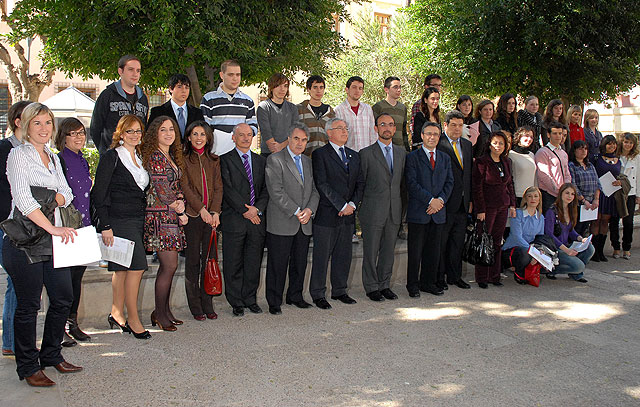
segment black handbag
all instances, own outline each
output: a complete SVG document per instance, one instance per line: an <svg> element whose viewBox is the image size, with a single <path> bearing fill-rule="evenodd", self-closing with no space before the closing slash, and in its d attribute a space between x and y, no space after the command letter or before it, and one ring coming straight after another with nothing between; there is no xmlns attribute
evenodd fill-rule
<svg viewBox="0 0 640 407"><path fill-rule="evenodd" d="M495 250L492 236L486 231L486 222L478 221L473 224L471 228L467 228L466 236L463 255L463 259L470 264L475 265L488 267L493 265L495 260ZM481 222L482 227L478 227Z"/></svg>

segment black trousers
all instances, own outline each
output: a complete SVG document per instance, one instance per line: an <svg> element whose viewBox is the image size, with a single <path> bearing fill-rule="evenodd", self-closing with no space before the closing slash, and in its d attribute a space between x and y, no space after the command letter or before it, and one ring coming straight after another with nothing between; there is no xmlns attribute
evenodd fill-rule
<svg viewBox="0 0 640 407"><path fill-rule="evenodd" d="M408 254L407 283L406 287L409 292L420 290L432 291L437 289L436 282L439 266L441 239L443 225L430 222L427 224L419 224L408 222Z"/></svg>
<svg viewBox="0 0 640 407"><path fill-rule="evenodd" d="M82 288L82 280L84 273L86 269L86 266L74 266L70 268L71 278L73 294L73 300L69 314L69 318L75 319L77 316L80 300Z"/></svg>
<svg viewBox="0 0 640 407"><path fill-rule="evenodd" d="M543 190L541 190L542 196L542 213L545 214L548 209L552 206L556 199L556 197L555 197L549 193Z"/></svg>
<svg viewBox="0 0 640 407"><path fill-rule="evenodd" d="M447 221L443 226L442 235L440 265L437 280L439 282L445 282L445 276L448 284L453 284L462 278L462 254L464 246L465 234L467 222L467 214L462 209L455 211L447 211Z"/></svg>
<svg viewBox="0 0 640 407"><path fill-rule="evenodd" d="M207 260L207 253L212 230L211 226L205 223L200 216L195 217L189 217L189 222L184 226L184 230L187 243L185 251L185 289L189 308L192 315L199 315L213 313L214 309L212 301L213 296L207 294L204 289L204 272ZM212 242L211 253L211 257L214 258L217 247L214 247Z"/></svg>
<svg viewBox="0 0 640 407"><path fill-rule="evenodd" d="M636 195L632 196L628 196L626 203L629 215L623 218L622 219L623 229L622 246L622 250L626 251L630 251L633 237L633 224L635 208L636 204L635 203ZM620 250L620 235L619 228L620 218L612 216L609 223L610 238L611 244L614 250Z"/></svg>
<svg viewBox="0 0 640 407"><path fill-rule="evenodd" d="M349 223L343 223L340 219L335 227L321 226L314 224L313 227L314 249L313 248L312 268L309 291L313 300L325 298L326 292L327 269L331 257L331 296L340 296L346 294L352 257L352 244L353 224Z"/></svg>
<svg viewBox="0 0 640 407"><path fill-rule="evenodd" d="M282 299L288 269L289 283L286 296L287 301L296 302L303 300L303 289L307 264L310 236L304 234L301 227L295 235L290 236L278 235L267 232L266 242L268 253L265 285L267 302L270 307L278 307L282 305Z"/></svg>
<svg viewBox="0 0 640 407"><path fill-rule="evenodd" d="M265 233L258 226L250 225L243 232L224 231L222 241L223 263L223 272L225 291L225 295L229 304L233 307L240 307L256 304L256 295L260 280L260 271L264 249Z"/></svg>
<svg viewBox="0 0 640 407"><path fill-rule="evenodd" d="M516 273L520 278L524 279L525 275L525 269L527 265L531 262L532 258L528 253L528 248L518 247L507 249L502 251L502 267L507 268L514 267Z"/></svg>
<svg viewBox="0 0 640 407"><path fill-rule="evenodd" d="M25 253L13 245L6 235L3 245L3 256L4 266L14 285L17 299L17 306L14 319L15 355L18 377L28 377L47 366L54 366L64 361L61 352L61 343L63 338L65 326L73 300L72 282L69 268L53 269L53 260L29 264ZM50 303L46 315L42 342L39 352L36 346L36 329L37 315L40 308L43 285L46 288Z"/></svg>

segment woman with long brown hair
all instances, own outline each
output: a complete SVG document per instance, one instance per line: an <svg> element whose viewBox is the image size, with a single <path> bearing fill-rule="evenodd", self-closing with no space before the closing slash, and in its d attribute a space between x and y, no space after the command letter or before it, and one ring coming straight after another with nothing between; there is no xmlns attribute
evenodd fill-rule
<svg viewBox="0 0 640 407"><path fill-rule="evenodd" d="M479 137L474 145L473 152L474 158L477 158L481 156L485 153L485 148L489 139L493 133L498 132L502 130L501 126L495 121L493 119L495 109L492 100L485 99L477 104L476 109L475 116L478 122ZM505 147L508 151L510 136L506 141Z"/></svg>
<svg viewBox="0 0 640 407"><path fill-rule="evenodd" d="M547 278L555 280L555 274L567 274L576 281L586 283L587 281L583 276L584 268L596 251L591 243L585 250L579 252L570 248L572 242L577 241L586 241L587 239L579 235L574 228L577 223L578 215L578 203L576 198L577 194L575 187L570 183L565 183L560 188L555 202L545 215L545 234L552 237L558 249L558 254L559 264L555 267L553 271L547 274Z"/></svg>
<svg viewBox="0 0 640 407"><path fill-rule="evenodd" d="M500 98L497 105L494 120L501 126L502 130L509 138L513 138L514 135L518 127L518 123L517 102L515 96L511 93L505 93Z"/></svg>
<svg viewBox="0 0 640 407"><path fill-rule="evenodd" d="M142 159L144 168L149 172L150 186L145 214L144 242L146 250L156 252L160 263L155 282L155 308L151 315L152 326L159 325L164 331L175 331L183 322L174 317L170 309L169 298L173 278L178 265L178 252L187 247L182 226L189 222L185 212L184 196L179 182L184 170L182 150L177 123L167 116L159 116L150 125L145 135L142 147Z"/></svg>
<svg viewBox="0 0 640 407"><path fill-rule="evenodd" d="M438 89L434 87L428 87L422 94L420 111L414 116L414 128L412 140L413 140L412 150L418 149L422 144L422 126L427 122L432 122L440 124L440 108L439 104L440 98L440 93Z"/></svg>
<svg viewBox="0 0 640 407"><path fill-rule="evenodd" d="M95 227L102 235L104 245L113 246L114 236L134 241L133 257L128 267L109 261L108 270L114 272L112 276L113 304L111 312L108 317L108 322L111 328L117 326L124 332L132 333L137 339L148 339L152 336L144 327L139 319L137 305L139 289L143 273L148 267L143 242L144 215L146 190L149 184L149 175L143 167L140 155L140 146L145 124L135 115L125 115L119 121L113 135L111 147L101 156L90 197L94 210L93 218ZM127 318L124 312L125 304L127 309Z"/></svg>
<svg viewBox="0 0 640 407"><path fill-rule="evenodd" d="M549 125L554 122L558 122L564 125L568 125L566 119L564 112L564 106L562 100L558 99L552 99L546 107L541 129L542 146L546 146L549 141L548 132L549 134ZM562 144L563 149L567 152L570 150L570 141L568 137Z"/></svg>

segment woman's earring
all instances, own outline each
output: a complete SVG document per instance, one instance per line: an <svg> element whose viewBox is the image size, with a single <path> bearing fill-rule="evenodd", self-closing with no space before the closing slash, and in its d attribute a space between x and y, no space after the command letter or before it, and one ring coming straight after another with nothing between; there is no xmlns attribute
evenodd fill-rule
<svg viewBox="0 0 640 407"><path fill-rule="evenodd" d="M138 145L141 145L142 144L142 140L139 140Z"/></svg>
<svg viewBox="0 0 640 407"><path fill-rule="evenodd" d="M124 144L124 142L121 138L121 140L119 140L119 144L122 145Z"/></svg>

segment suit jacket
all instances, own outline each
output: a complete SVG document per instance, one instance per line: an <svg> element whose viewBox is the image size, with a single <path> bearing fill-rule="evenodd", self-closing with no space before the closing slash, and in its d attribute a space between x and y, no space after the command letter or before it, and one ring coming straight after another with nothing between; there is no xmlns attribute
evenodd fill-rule
<svg viewBox="0 0 640 407"><path fill-rule="evenodd" d="M402 212L401 186L403 179L406 155L405 149L392 143L393 165L393 175L390 171L380 145L377 142L363 149L359 153L361 162L360 166L365 183L362 200L358 216L361 223L383 226L389 217L394 224L400 224Z"/></svg>
<svg viewBox="0 0 640 407"><path fill-rule="evenodd" d="M405 179L409 195L407 211L407 222L422 224L426 224L432 221L437 224L443 224L446 220L446 212L445 208L432 215L426 213L429 204L432 199L442 198L446 204L452 192L454 183L451 165L451 160L448 155L441 151L436 150L435 169L431 168L430 160L422 147L407 155L405 170Z"/></svg>
<svg viewBox="0 0 640 407"><path fill-rule="evenodd" d="M345 146L345 154L348 160L348 167L344 165L330 143L312 152L313 177L320 197L314 223L319 226L335 227L341 218L338 214L347 202L353 202L357 207L360 202L364 186L364 179L360 170L360 161L359 154L353 150ZM341 217L344 222L350 224L355 222L355 213L349 216Z"/></svg>
<svg viewBox="0 0 640 407"><path fill-rule="evenodd" d="M469 204L472 200L472 183L471 183L473 167L473 154L471 142L463 137L459 138L459 152L461 155L463 167L461 167L454 150L446 135L443 133L440 138L437 149L447 154L450 158L454 183L452 192L446 206L448 211L458 211L462 204L465 214L469 209Z"/></svg>
<svg viewBox="0 0 640 407"><path fill-rule="evenodd" d="M250 205L250 184L242 160L235 148L220 157L220 166L223 185L223 192L222 211L220 217L222 231L237 232L244 232L251 227L257 227L264 235L266 219L264 215L266 211L269 198L265 180L265 174L266 158L250 151L252 163L252 172L254 187L255 201L254 205L262 214L260 225L253 225L250 220L244 218L243 213L247 211L245 204Z"/></svg>
<svg viewBox="0 0 640 407"><path fill-rule="evenodd" d="M301 156L304 182L299 173L297 167L289 152L288 147L276 153L270 154L267 159L266 168L266 184L269 194L269 201L267 211L267 231L273 234L287 236L294 236L301 227L304 235L312 235L312 220L302 226L294 213L299 209L310 208L315 215L318 206L319 196L314 183L311 159L303 154Z"/></svg>
<svg viewBox="0 0 640 407"><path fill-rule="evenodd" d="M157 106L151 109L148 122L146 123L150 124L156 118L160 116L165 115L171 118L177 122L177 118L174 112L171 103L171 99L169 101L159 106ZM187 119L185 129L192 123L199 120L204 120L202 112L200 109L190 105L187 102ZM181 134L181 141L184 143L186 139L185 135Z"/></svg>
<svg viewBox="0 0 640 407"><path fill-rule="evenodd" d="M501 159L502 165L504 169L504 177L500 177L499 171L489 154L485 155L475 160L473 171L473 180L474 178L473 191L474 213L484 213L487 208L515 207L515 196L511 168L511 161L506 157Z"/></svg>

